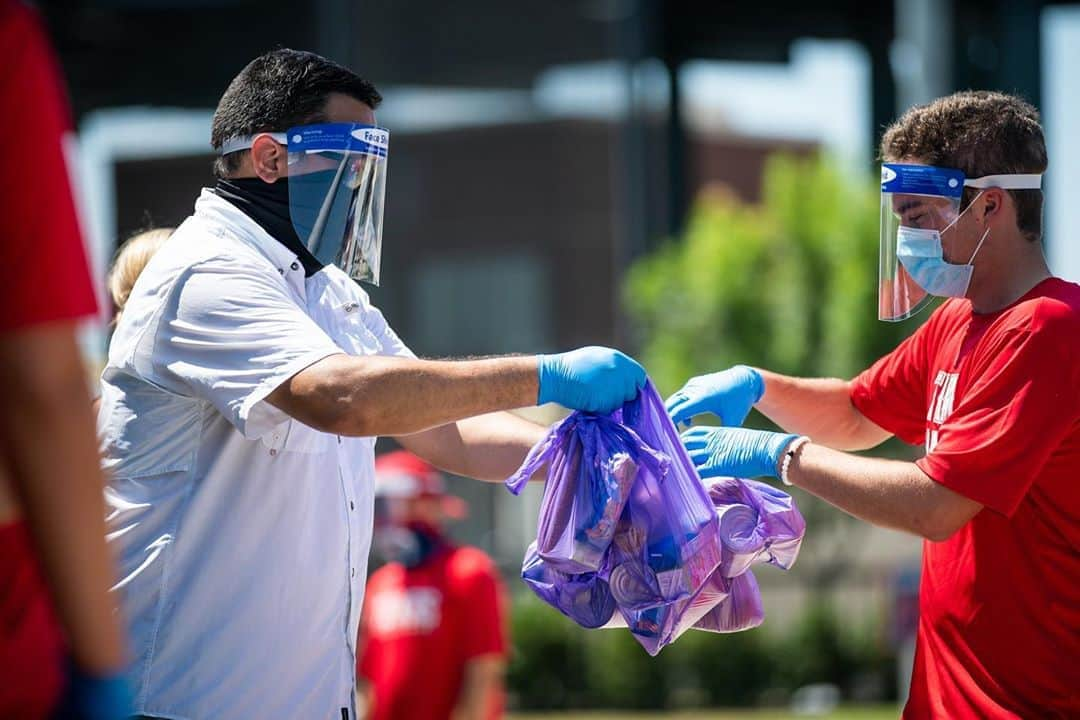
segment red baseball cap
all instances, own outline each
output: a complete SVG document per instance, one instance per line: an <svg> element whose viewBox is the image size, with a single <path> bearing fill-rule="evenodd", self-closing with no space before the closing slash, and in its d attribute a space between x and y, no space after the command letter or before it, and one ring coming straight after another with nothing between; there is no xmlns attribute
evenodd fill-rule
<svg viewBox="0 0 1080 720"><path fill-rule="evenodd" d="M442 513L452 519L463 519L467 514L467 505L461 498L447 494L443 474L436 468L414 454L405 450L399 450L379 455L375 461L375 497L382 498L409 499L427 497L440 499Z"/></svg>

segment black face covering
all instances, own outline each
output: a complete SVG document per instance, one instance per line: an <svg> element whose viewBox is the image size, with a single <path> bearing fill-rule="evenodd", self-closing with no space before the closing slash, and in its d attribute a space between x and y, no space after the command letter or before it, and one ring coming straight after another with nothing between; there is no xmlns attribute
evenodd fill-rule
<svg viewBox="0 0 1080 720"><path fill-rule="evenodd" d="M335 184L341 174L336 168L294 175L289 178L289 194L290 218L300 237L307 239L307 245L316 258L327 263L332 262L341 251L341 241L354 217L352 213L355 193L353 189L343 184ZM335 188L329 207L325 207L328 188ZM319 240L311 242L316 226L320 227ZM338 241L326 242L330 237ZM322 214L322 225L318 223Z"/></svg>
<svg viewBox="0 0 1080 720"><path fill-rule="evenodd" d="M325 266L306 247L298 235L292 223L288 190L288 178L280 178L274 183L267 183L258 178L218 179L214 192L234 205L250 217L273 237L297 255L305 270L305 276L310 277Z"/></svg>
<svg viewBox="0 0 1080 720"><path fill-rule="evenodd" d="M394 526L376 527L373 540L376 552L388 562L399 562L407 568L416 568L442 551L450 547L450 543L439 530L423 523L407 523L403 526Z"/></svg>

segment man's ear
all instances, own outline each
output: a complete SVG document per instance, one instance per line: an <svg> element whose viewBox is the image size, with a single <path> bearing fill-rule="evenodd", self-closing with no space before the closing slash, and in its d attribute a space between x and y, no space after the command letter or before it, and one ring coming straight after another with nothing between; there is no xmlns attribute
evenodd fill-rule
<svg viewBox="0 0 1080 720"><path fill-rule="evenodd" d="M254 139L251 149L251 161L254 174L265 182L272 183L278 179L287 175L287 148L273 139L269 134L261 134Z"/></svg>
<svg viewBox="0 0 1080 720"><path fill-rule="evenodd" d="M981 195L983 202L982 223L985 224L997 220L1005 206L1007 197L1006 191L995 187L984 189Z"/></svg>

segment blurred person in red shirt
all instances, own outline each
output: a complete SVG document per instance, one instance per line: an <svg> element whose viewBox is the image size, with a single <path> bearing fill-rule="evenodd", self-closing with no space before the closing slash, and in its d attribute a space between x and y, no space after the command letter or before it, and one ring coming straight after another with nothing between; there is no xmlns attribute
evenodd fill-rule
<svg viewBox="0 0 1080 720"><path fill-rule="evenodd" d="M370 576L361 624L358 680L365 689L368 720L490 720L503 716L503 682L508 644L504 589L493 560L478 548L454 545L443 531L444 519L464 519L468 509L462 499L446 494L440 471L403 449L383 455L376 459L376 512L375 547L389 562Z"/></svg>
<svg viewBox="0 0 1080 720"><path fill-rule="evenodd" d="M130 713L129 692L120 674L126 658L123 638L108 591L115 578L105 542L103 487L84 368L76 339L76 323L98 312L70 187L64 146L72 129L59 73L39 20L22 2L0 0L0 109L8 151L0 179L0 372L6 391L0 411L0 717L27 719L55 716L67 718L123 718Z"/></svg>

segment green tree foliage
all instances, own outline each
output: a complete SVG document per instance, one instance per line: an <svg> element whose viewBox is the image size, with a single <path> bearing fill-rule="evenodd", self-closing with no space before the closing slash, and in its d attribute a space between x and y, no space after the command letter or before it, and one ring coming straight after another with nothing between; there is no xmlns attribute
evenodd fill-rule
<svg viewBox="0 0 1080 720"><path fill-rule="evenodd" d="M507 680L521 707L532 709L551 709L583 706L589 698L586 690L585 654L582 637L582 630L555 610L543 604L528 592L519 592L513 605L512 630L514 649L508 669Z"/></svg>
<svg viewBox="0 0 1080 720"><path fill-rule="evenodd" d="M802 608L794 621L779 631L767 622L760 628L729 634L689 631L655 657L650 657L625 629L583 630L525 590L515 595L513 606L513 655L507 679L513 706L522 710L596 708L628 710L655 710L665 708L755 706L765 697L782 700L807 683L832 682L851 697L856 685L872 677L879 693L870 699L879 701L894 694L895 665L880 641L879 617L839 618L829 606L815 601Z"/></svg>
<svg viewBox="0 0 1080 720"><path fill-rule="evenodd" d="M640 357L662 392L673 392L690 376L747 363L794 375L851 377L889 351L916 326L918 321L892 324L876 320L879 196L872 178L859 182L846 177L825 159L776 156L769 160L764 176L761 205L746 204L720 188L702 193L692 211L685 234L637 262L630 271L624 296L636 331Z"/></svg>

